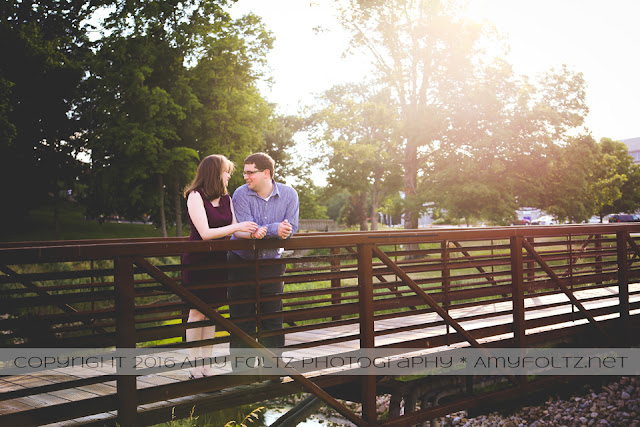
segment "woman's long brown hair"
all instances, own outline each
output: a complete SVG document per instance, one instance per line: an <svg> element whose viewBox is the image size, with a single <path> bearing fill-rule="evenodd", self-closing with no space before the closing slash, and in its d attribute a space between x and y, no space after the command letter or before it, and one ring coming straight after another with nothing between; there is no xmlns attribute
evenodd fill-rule
<svg viewBox="0 0 640 427"><path fill-rule="evenodd" d="M201 161L197 169L196 175L192 183L185 188L183 193L185 198L193 191L201 190L205 198L210 201L218 198L229 193L222 177L222 173L226 171L233 172L234 168L234 163L222 155L209 155Z"/></svg>

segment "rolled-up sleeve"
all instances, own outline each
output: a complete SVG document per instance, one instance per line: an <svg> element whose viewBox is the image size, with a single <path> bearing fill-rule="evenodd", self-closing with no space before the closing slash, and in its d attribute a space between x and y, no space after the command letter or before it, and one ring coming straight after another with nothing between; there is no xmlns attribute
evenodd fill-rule
<svg viewBox="0 0 640 427"><path fill-rule="evenodd" d="M290 190L291 194L291 201L288 206L286 217L292 226L292 231L289 237L293 236L299 230L298 226L299 220L299 199L297 193L295 189L291 188Z"/></svg>
<svg viewBox="0 0 640 427"><path fill-rule="evenodd" d="M287 237L290 237L298 231L299 209L299 201L297 193L292 187L284 186L280 185L278 189L278 194L268 202L272 204L266 216L274 221L266 224L267 228L266 238L279 238L278 233L278 227L280 223L286 219L292 226L292 233Z"/></svg>

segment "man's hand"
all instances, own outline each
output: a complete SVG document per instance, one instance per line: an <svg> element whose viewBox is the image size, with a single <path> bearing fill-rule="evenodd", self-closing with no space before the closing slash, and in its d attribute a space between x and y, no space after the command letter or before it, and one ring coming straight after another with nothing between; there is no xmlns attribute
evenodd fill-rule
<svg viewBox="0 0 640 427"><path fill-rule="evenodd" d="M253 238L256 239L261 239L265 237L267 232L267 227L265 226L258 228L252 235Z"/></svg>
<svg viewBox="0 0 640 427"><path fill-rule="evenodd" d="M290 236L293 229L291 224L289 223L287 219L283 220L278 226L278 235L281 239L285 239L289 237Z"/></svg>

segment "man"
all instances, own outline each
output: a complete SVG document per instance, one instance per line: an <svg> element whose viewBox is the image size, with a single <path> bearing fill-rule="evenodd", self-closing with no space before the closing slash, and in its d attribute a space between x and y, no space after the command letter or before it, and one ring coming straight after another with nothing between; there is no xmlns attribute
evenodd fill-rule
<svg viewBox="0 0 640 427"><path fill-rule="evenodd" d="M231 239L287 239L298 231L299 202L297 193L293 188L277 182L273 179L275 163L271 157L264 153L255 153L245 158L243 174L246 184L236 189L232 200L237 222L252 221L258 224L259 228L254 233L236 232ZM239 268L233 268L229 270L230 285L228 289L231 319L256 314L256 305L252 303L244 304L233 304L234 300L253 298L256 294L255 285L234 286L233 282L255 281L255 269L252 264ZM262 283L265 279L284 276L286 264L259 266L260 296L264 297L283 292L284 282ZM235 264L254 259L256 253L252 250L237 250L229 253L229 261ZM282 299L260 302L260 311L261 315L282 311ZM261 319L260 325L262 331L282 329L282 317L267 319ZM260 338L261 344L268 348L284 346L284 335ZM276 259L282 256L283 248L259 250L258 259ZM256 320L235 322L240 329L249 334L256 332ZM248 347L240 339L233 339L230 344L231 350Z"/></svg>

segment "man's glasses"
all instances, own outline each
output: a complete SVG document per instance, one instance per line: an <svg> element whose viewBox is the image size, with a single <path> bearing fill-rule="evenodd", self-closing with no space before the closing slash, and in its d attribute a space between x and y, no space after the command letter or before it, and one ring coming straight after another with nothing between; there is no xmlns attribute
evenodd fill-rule
<svg viewBox="0 0 640 427"><path fill-rule="evenodd" d="M264 169L260 170L246 171L243 172L243 176L250 176L256 173L264 171Z"/></svg>

